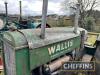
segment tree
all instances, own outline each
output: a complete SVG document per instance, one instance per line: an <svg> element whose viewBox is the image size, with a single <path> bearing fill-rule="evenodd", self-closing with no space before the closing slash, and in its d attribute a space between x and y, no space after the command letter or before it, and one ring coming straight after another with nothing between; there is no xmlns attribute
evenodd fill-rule
<svg viewBox="0 0 100 75"><path fill-rule="evenodd" d="M84 28L85 26L85 19L86 17L90 17L92 13L93 15L93 12L91 12L95 9L94 8L98 7L99 3L99 1L97 0L65 0L62 4L62 8L65 10L71 9L69 8L71 7L75 8L76 6L76 4L80 4L80 14L79 25ZM88 12L87 13L87 11L88 11Z"/></svg>
<svg viewBox="0 0 100 75"><path fill-rule="evenodd" d="M88 17L84 19L85 21L85 26L86 24L85 28L89 31L93 31L94 30L93 27L95 23L94 18L92 17Z"/></svg>

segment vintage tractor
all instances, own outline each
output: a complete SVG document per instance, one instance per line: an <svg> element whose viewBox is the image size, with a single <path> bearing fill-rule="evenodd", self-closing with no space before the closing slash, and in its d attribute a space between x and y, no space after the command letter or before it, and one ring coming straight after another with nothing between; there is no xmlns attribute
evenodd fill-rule
<svg viewBox="0 0 100 75"><path fill-rule="evenodd" d="M71 28L73 27L66 28L68 27L52 28L45 28L46 24L46 20L47 8L48 0L43 0L43 4L42 19L42 23L41 28L35 29L20 29L22 30L16 29L12 31L9 31L3 32L1 40L2 41L3 49L3 59L4 71L5 75L51 75L58 72L62 65L62 62L66 62L71 60L75 60L72 58L81 57L77 55L80 53L80 49L83 44L82 43L83 38L84 40L84 36L81 37L80 31L85 30L81 28L78 28L78 20L77 20L79 16L79 12L78 10L77 12L75 23L75 27ZM79 11L79 6L77 4L77 8Z"/></svg>
<svg viewBox="0 0 100 75"><path fill-rule="evenodd" d="M36 21L28 19L29 18L22 17L22 3L23 2L19 1L20 12L20 16L18 21L14 21L10 20L9 22L8 9L8 4L9 3L5 2L5 6L6 16L5 15L3 22L4 20L5 24L4 23L2 29L0 29L0 31L5 31L9 30L9 26L16 26L18 30L19 29L29 29L40 28L41 27L41 23L42 23L40 19L40 21L36 20ZM47 24L46 23L46 28L50 28L51 26ZM38 23L38 24L37 25L37 23Z"/></svg>

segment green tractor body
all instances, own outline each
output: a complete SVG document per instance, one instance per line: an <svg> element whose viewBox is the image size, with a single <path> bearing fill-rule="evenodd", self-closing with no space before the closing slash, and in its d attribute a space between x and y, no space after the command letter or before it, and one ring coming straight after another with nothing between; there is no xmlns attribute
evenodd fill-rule
<svg viewBox="0 0 100 75"><path fill-rule="evenodd" d="M5 62L4 60L5 64L5 71L6 75L31 75L31 71L37 68L38 67L39 67L52 61L62 56L67 54L67 53L71 52L77 48L81 48L80 47L81 38L79 34L77 34L73 33L73 29L71 28L47 28L46 31L46 35L45 39L41 39L40 36L40 29L36 29L32 30L32 29L21 30L10 32L11 31L4 32L3 39L4 56Z"/></svg>

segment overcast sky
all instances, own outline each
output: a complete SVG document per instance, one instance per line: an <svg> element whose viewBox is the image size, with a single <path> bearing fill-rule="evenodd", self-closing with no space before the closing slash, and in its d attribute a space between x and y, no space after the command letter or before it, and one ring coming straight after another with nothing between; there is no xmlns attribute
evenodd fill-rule
<svg viewBox="0 0 100 75"><path fill-rule="evenodd" d="M40 15L42 10L42 0L21 0L22 2L22 6L23 14L26 15L26 14L29 15ZM48 14L64 14L66 13L62 11L61 8L61 2L65 1L63 0L49 0L48 7ZM15 14L19 13L19 0L6 0L7 1L8 3L8 12L11 14ZM5 0L4 0L0 0L0 10L2 11L6 10L4 8L4 2ZM68 11L67 14L69 14Z"/></svg>
<svg viewBox="0 0 100 75"><path fill-rule="evenodd" d="M22 5L23 15L41 15L42 7L42 0L21 0L22 1ZM59 15L64 14L69 14L70 12L69 11L67 12L62 11L61 7L61 3L65 0L47 0L49 1L48 6L48 14L61 14ZM0 0L0 11L4 11L5 10L4 3L6 1L8 2L8 12L11 14L19 14L19 2L20 0ZM99 9L98 7L97 9Z"/></svg>

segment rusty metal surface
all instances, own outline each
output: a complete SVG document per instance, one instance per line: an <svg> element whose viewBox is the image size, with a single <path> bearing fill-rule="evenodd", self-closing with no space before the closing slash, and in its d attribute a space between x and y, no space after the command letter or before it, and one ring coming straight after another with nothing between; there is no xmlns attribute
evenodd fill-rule
<svg viewBox="0 0 100 75"><path fill-rule="evenodd" d="M69 56L65 56L55 61L48 65L51 71L52 72L56 70L61 67L63 62L67 62L72 58Z"/></svg>
<svg viewBox="0 0 100 75"><path fill-rule="evenodd" d="M40 36L40 34L41 30L39 29L33 29L19 30L21 31L19 32L17 31L11 32L9 31L4 34L4 38L8 40L8 41L12 43L12 45L16 46L14 47L19 47L25 45L29 45L29 47L33 49L34 48L36 48L51 44L52 43L53 43L65 40L79 36L79 34L77 34L73 33L73 28L68 28L62 27L64 28L59 27L57 28L47 28L46 31L46 38L45 39L41 39ZM25 35L22 35L20 32L21 32Z"/></svg>
<svg viewBox="0 0 100 75"><path fill-rule="evenodd" d="M85 54L82 59L83 62L90 62L93 57L92 55Z"/></svg>
<svg viewBox="0 0 100 75"><path fill-rule="evenodd" d="M15 53L13 47L8 44L9 43L4 42L4 51L5 55L4 53L5 61L5 67L6 71L5 69L5 74L10 75L16 75L16 70L15 66L16 68L15 63L16 65L15 60Z"/></svg>

